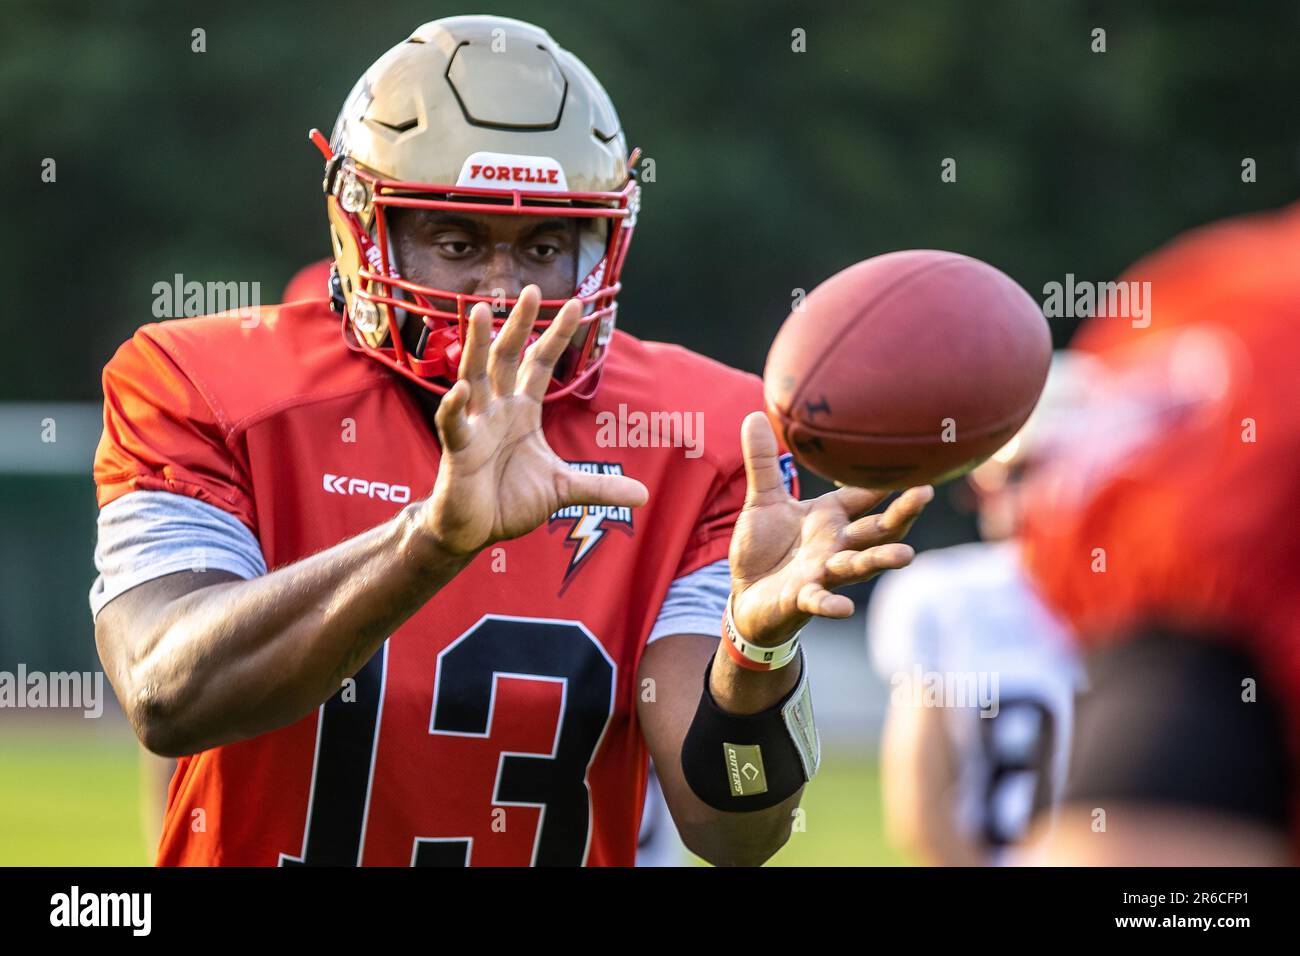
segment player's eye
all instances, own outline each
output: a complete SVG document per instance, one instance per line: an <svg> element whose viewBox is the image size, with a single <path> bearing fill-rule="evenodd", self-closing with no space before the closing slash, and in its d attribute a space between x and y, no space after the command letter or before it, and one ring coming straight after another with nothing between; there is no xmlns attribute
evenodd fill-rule
<svg viewBox="0 0 1300 956"><path fill-rule="evenodd" d="M472 254L476 248L473 242L463 238L445 238L435 242L435 247L444 258L457 259L462 259Z"/></svg>
<svg viewBox="0 0 1300 956"><path fill-rule="evenodd" d="M554 243L542 242L538 242L532 244L529 248L530 254L536 259L543 262L548 262L553 260L558 257L561 251L560 246Z"/></svg>

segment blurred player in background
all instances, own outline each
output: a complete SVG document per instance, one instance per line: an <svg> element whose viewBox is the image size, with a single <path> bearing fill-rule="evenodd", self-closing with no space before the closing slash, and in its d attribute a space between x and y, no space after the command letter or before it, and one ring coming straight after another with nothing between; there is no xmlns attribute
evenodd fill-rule
<svg viewBox="0 0 1300 956"><path fill-rule="evenodd" d="M1065 615L1087 652L1090 692L1079 708L1069 782L1057 819L1037 858L1045 862L1102 865L1294 864L1300 844L1296 778L1300 752L1300 523L1295 516L1300 460L1300 205L1197 229L1134 265L1121 281L1149 283L1149 320L1136 321L1109 309L1086 322L1074 344L1098 358L1105 370L1083 414L1079 439L1057 448L1026 490L1026 564L1038 589Z"/></svg>
<svg viewBox="0 0 1300 956"><path fill-rule="evenodd" d="M309 264L298 270L287 283L282 296L282 303L288 303L303 300L327 298L330 293L331 259L324 259Z"/></svg>
<svg viewBox="0 0 1300 956"><path fill-rule="evenodd" d="M880 748L886 830L891 841L917 859L935 865L988 865L1006 862L1005 850L1023 838L1035 811L1050 807L1064 784L1075 694L1082 676L1067 632L1034 592L1022 569L1019 539L1022 482L1052 445L1070 435L1072 414L1082 404L1092 363L1087 356L1058 352L1037 408L1017 436L968 477L977 502L981 541L923 553L908 568L886 574L876 588L868 609L868 646L876 670L893 689ZM981 673L997 675L996 708L919 706L902 689L925 673L968 677Z"/></svg>

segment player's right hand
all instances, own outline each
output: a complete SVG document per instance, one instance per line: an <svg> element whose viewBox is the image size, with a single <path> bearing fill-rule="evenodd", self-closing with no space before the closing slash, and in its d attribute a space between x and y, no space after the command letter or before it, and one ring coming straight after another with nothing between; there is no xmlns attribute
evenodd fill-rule
<svg viewBox="0 0 1300 956"><path fill-rule="evenodd" d="M527 346L541 298L537 285L524 288L513 311L494 339L490 308L481 302L472 309L456 384L444 395L435 417L443 454L433 493L422 505L421 523L444 553L465 558L495 542L521 536L542 525L553 512L570 505L641 506L649 495L644 484L627 476L599 475L573 471L548 446L541 427L542 402L556 363L578 329L582 304L570 299L536 341Z"/></svg>

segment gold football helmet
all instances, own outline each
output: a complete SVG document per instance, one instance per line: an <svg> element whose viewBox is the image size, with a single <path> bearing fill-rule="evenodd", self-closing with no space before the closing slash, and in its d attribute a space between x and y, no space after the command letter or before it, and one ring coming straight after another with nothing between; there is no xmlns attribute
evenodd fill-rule
<svg viewBox="0 0 1300 956"><path fill-rule="evenodd" d="M442 394L454 383L469 311L479 300L491 304L498 327L516 300L467 294L416 284L399 275L385 214L391 206L481 214L574 218L579 221L579 267L574 296L584 304L582 326L548 391L548 399L571 393L587 398L594 392L614 329L621 270L636 219L640 196L619 120L608 94L581 61L557 45L545 30L518 20L490 16L462 16L425 23L371 66L348 95L328 143L317 129L310 136L326 157L325 190L334 261L331 285L335 307L343 313L345 342L426 388ZM417 347L408 350L399 331L410 321L424 322ZM541 331L565 300L543 300L536 331Z"/></svg>

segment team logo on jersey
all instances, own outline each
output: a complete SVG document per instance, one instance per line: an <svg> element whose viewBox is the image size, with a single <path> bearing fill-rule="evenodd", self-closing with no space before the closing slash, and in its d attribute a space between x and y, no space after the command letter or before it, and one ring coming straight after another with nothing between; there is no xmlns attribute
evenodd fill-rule
<svg viewBox="0 0 1300 956"><path fill-rule="evenodd" d="M796 472L793 454L788 452L780 455L778 459L783 482L787 493L794 495L794 484Z"/></svg>
<svg viewBox="0 0 1300 956"><path fill-rule="evenodd" d="M632 508L624 506L599 506L575 505L559 509L548 518L548 530L553 532L558 528L567 528L564 543L570 550L570 556L560 589L561 594L566 590L579 569L585 565L600 542L611 529L630 535L633 529ZM622 463L583 461L568 462L572 470L604 475L623 475Z"/></svg>

